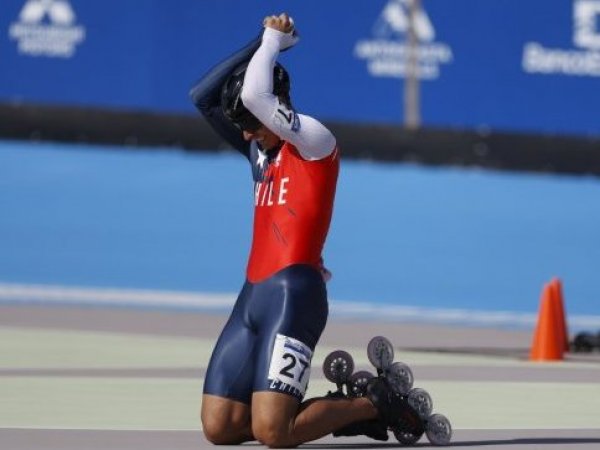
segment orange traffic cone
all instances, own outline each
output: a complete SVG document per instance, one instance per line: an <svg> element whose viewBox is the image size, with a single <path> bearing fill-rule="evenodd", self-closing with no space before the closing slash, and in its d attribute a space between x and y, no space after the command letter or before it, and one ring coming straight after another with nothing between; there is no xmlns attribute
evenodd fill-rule
<svg viewBox="0 0 600 450"><path fill-rule="evenodd" d="M563 359L563 345L557 332L559 325L556 309L552 304L552 289L550 284L545 284L542 294L537 324L534 335L529 359L533 361L554 361Z"/></svg>
<svg viewBox="0 0 600 450"><path fill-rule="evenodd" d="M553 304L556 309L558 320L559 330L558 330L560 342L562 343L564 353L569 351L569 338L563 297L561 280L555 277L551 280L551 284L553 299Z"/></svg>

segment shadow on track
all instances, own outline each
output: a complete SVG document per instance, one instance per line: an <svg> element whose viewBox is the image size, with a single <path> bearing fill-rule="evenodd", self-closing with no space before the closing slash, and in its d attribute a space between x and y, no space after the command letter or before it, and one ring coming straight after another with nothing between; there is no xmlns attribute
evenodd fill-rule
<svg viewBox="0 0 600 450"><path fill-rule="evenodd" d="M447 447L464 447L487 446L510 446L515 445L522 446L554 445L561 449L563 445L576 444L600 444L600 438L579 438L558 437L554 438L527 438L505 439L478 440L468 441L455 441L450 443ZM389 443L376 443L368 444L362 443L352 444L348 443L332 444L321 444L315 443L303 444L301 448L320 449L354 449L365 448L369 449L390 448L408 448L397 442ZM409 447L430 447L433 445L428 442L421 442Z"/></svg>

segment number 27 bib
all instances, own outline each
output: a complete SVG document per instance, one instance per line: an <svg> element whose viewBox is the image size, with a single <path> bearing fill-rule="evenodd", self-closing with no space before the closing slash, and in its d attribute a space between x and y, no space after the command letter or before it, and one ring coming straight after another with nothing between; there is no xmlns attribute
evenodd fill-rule
<svg viewBox="0 0 600 450"><path fill-rule="evenodd" d="M312 357L312 352L310 348L300 341L280 334L277 334L271 358L268 377L271 381L271 388L304 396L306 391L310 375L310 365Z"/></svg>

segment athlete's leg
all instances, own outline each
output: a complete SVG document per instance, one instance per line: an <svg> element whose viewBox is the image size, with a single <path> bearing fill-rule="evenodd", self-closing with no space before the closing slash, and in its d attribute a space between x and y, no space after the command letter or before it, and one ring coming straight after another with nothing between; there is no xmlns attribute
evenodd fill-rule
<svg viewBox="0 0 600 450"><path fill-rule="evenodd" d="M254 440L250 424L250 408L248 404L217 396L204 394L202 398L201 419L203 426L203 431L207 440L215 444L227 444L231 445Z"/></svg>
<svg viewBox="0 0 600 450"><path fill-rule="evenodd" d="M206 372L201 411L201 419L204 433L207 439L216 444L236 444L253 439L250 423L250 406L255 363L254 355L255 351L256 336L246 322L246 315L245 310L247 301L252 291L252 286L247 283L242 290L229 319L216 343Z"/></svg>
<svg viewBox="0 0 600 450"><path fill-rule="evenodd" d="M374 419L378 416L378 412L370 401L366 397L350 399L336 399L322 398L312 399L300 404L298 399L288 394L266 391L253 393L252 402L252 432L256 439L270 447L291 447L323 437L345 426L358 421Z"/></svg>
<svg viewBox="0 0 600 450"><path fill-rule="evenodd" d="M344 399L320 398L301 403L310 375L310 361L315 347L325 325L327 317L327 303L325 286L319 272L307 266L291 266L275 275L268 281L257 285L256 299L260 298L260 306L252 309L253 315L258 326L257 344L258 352L251 411L252 421L252 431L256 439L271 447L288 447L319 438L353 422L377 418L377 411L367 398Z"/></svg>

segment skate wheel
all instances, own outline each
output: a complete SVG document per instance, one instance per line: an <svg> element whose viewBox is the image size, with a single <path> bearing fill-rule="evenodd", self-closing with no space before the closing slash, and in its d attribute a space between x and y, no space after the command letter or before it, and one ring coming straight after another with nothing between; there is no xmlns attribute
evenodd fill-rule
<svg viewBox="0 0 600 450"><path fill-rule="evenodd" d="M378 336L371 339L367 349L368 359L375 368L384 370L388 368L392 363L394 356L394 351L391 342L386 338L382 336Z"/></svg>
<svg viewBox="0 0 600 450"><path fill-rule="evenodd" d="M401 395L405 395L412 389L414 380L413 374L409 366L401 362L394 362L389 368L386 376L394 392Z"/></svg>
<svg viewBox="0 0 600 450"><path fill-rule="evenodd" d="M329 354L325 359L323 365L323 371L326 378L330 381L337 384L346 382L354 370L354 362L352 356L348 353L342 350L336 350Z"/></svg>
<svg viewBox="0 0 600 450"><path fill-rule="evenodd" d="M358 371L351 375L348 380L349 388L349 395L352 397L362 397L366 392L366 387L370 379L371 379L375 376L373 374L367 371Z"/></svg>
<svg viewBox="0 0 600 450"><path fill-rule="evenodd" d="M449 444L452 436L452 428L449 420L443 414L433 414L427 419L426 430L426 434L429 441L434 445L441 446Z"/></svg>
<svg viewBox="0 0 600 450"><path fill-rule="evenodd" d="M433 410L433 403L431 397L428 392L423 389L419 388L412 388L408 393L408 397L407 401L417 412L422 419L429 417Z"/></svg>
<svg viewBox="0 0 600 450"><path fill-rule="evenodd" d="M398 430L394 430L393 433L398 442L405 446L409 446L413 445L420 439L422 435L417 435L409 432Z"/></svg>

